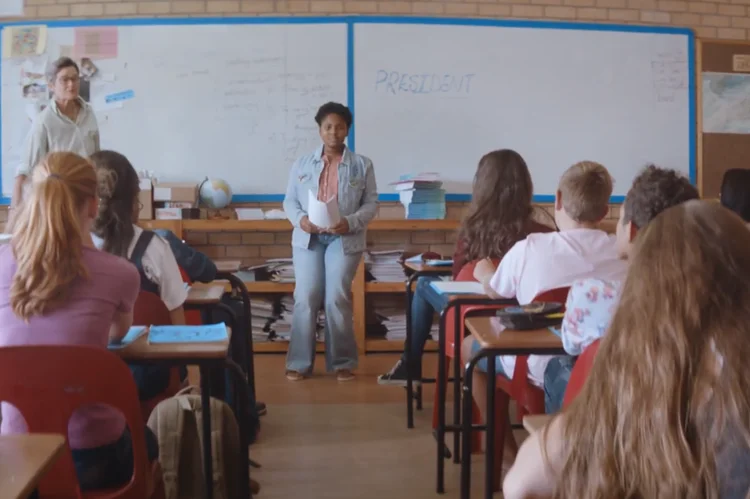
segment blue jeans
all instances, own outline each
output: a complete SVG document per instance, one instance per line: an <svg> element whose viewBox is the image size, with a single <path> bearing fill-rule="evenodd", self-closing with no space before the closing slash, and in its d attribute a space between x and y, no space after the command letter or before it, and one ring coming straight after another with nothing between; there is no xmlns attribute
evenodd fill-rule
<svg viewBox="0 0 750 499"><path fill-rule="evenodd" d="M127 428L120 438L111 444L89 449L75 449L71 451L76 472L81 490L85 491L114 488L123 486L130 481L133 473L133 456L131 434ZM145 426L145 435L147 454L149 462L153 462L158 459L159 451L157 438L149 428ZM28 499L38 499L38 492L34 491Z"/></svg>
<svg viewBox="0 0 750 499"><path fill-rule="evenodd" d="M500 360L502 356L495 356L495 375L502 375L507 378L511 380L511 376L510 376L504 372L504 368ZM476 370L486 373L488 369L487 357L485 357L476 362ZM476 340L473 339L471 352L473 357L481 348L479 344Z"/></svg>
<svg viewBox="0 0 750 499"><path fill-rule="evenodd" d="M440 312L448 303L447 296L439 293L431 286L432 282L442 280L438 277L430 276L420 276L417 281L411 304L411 340L410 357L412 362L410 367L412 375L417 378L421 378L421 363L426 343L430 337L435 312ZM406 358L404 353L401 359L405 362Z"/></svg>
<svg viewBox="0 0 750 499"><path fill-rule="evenodd" d="M286 369L308 375L313 369L315 351L317 318L320 308L324 307L326 319L325 332L326 360L326 369L330 371L346 369L351 370L356 368L358 364L357 344L353 332L352 299L351 291L353 278L361 258L361 252L350 254L344 254L342 238L336 235L318 234L311 237L309 248L293 247L293 262L295 278L294 303L291 338L286 361Z"/></svg>
<svg viewBox="0 0 750 499"><path fill-rule="evenodd" d="M559 412L562 408L564 396L576 359L575 357L567 356L559 356L551 359L546 367L544 375L545 412L549 414Z"/></svg>

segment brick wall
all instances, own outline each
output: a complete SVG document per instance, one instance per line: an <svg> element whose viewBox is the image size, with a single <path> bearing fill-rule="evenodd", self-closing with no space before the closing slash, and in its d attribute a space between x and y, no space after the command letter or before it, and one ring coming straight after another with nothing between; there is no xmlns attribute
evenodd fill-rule
<svg viewBox="0 0 750 499"><path fill-rule="evenodd" d="M118 0L26 0L25 16L29 19L112 17L293 15L363 14L405 15L544 19L685 26L695 29L698 36L706 38L747 39L750 22L747 9L750 0L711 0L701 1L667 0L423 0L414 1L392 0L172 0L122 1Z"/></svg>
<svg viewBox="0 0 750 499"><path fill-rule="evenodd" d="M423 0L414 1L394 0L160 0L134 1L110 0L26 0L25 17L29 20L63 18L201 16L328 15L361 14L507 18L516 18L681 26L693 28L698 37L748 40L750 32L749 0L708 0L704 1L662 0ZM257 233L208 233L193 232L186 234L187 240L215 258L240 258L249 263L290 255L289 234ZM397 233L371 233L369 239L373 247L386 249L405 246L414 250L431 249L440 253L450 253L455 234L433 232ZM403 212L397 204L383 204L378 215L383 218L403 218ZM449 206L448 218L460 218L465 206L459 203ZM0 208L0 226L8 216L4 208ZM616 207L610 216L617 216Z"/></svg>

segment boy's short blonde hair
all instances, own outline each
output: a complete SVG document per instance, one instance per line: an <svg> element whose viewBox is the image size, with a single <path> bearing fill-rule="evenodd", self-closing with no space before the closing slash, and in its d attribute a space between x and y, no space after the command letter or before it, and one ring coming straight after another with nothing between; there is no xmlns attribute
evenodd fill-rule
<svg viewBox="0 0 750 499"><path fill-rule="evenodd" d="M591 161L581 161L568 168L561 177L558 189L562 196L562 206L566 213L576 222L599 222L607 212L611 195L613 190L613 184L611 176L606 168L601 164Z"/></svg>

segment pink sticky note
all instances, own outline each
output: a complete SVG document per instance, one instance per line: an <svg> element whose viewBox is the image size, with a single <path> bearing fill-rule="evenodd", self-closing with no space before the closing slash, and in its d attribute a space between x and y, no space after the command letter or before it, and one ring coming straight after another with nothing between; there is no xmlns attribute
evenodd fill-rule
<svg viewBox="0 0 750 499"><path fill-rule="evenodd" d="M75 28L74 39L73 54L74 58L88 57L94 59L107 59L116 58L118 53L118 27L83 27L81 28Z"/></svg>

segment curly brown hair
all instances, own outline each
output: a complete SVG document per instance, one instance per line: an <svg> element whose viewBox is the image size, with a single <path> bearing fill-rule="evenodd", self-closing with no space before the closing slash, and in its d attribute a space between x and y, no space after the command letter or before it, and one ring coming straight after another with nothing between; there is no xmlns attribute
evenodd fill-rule
<svg viewBox="0 0 750 499"><path fill-rule="evenodd" d="M114 151L104 151L95 152L90 158L97 172L98 182L99 210L93 228L94 233L104 241L103 250L109 253L127 258L127 251L135 233L133 225L135 221L134 209L138 201L138 195L140 190L138 174L125 156Z"/></svg>
<svg viewBox="0 0 750 499"><path fill-rule="evenodd" d="M622 225L632 222L637 228L643 228L657 216L668 208L686 201L699 198L699 194L696 188L690 184L689 180L675 170L660 168L654 165L648 165L634 180L622 206L623 212Z"/></svg>
<svg viewBox="0 0 750 499"><path fill-rule="evenodd" d="M534 210L532 203L533 191L533 184L526 162L516 151L505 149L489 152L481 158L474 179L472 199L467 215L463 221L459 234L459 240L465 241L467 261L488 258L501 258L518 241L527 237Z"/></svg>

